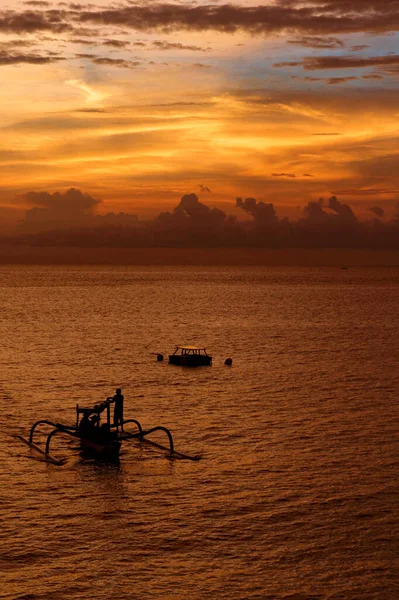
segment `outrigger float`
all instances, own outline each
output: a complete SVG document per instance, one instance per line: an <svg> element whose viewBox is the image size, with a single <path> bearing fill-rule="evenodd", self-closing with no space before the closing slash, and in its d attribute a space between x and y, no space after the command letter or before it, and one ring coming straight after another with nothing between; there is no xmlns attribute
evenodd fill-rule
<svg viewBox="0 0 399 600"><path fill-rule="evenodd" d="M51 455L50 450L51 441L55 435L62 433L80 441L82 451L97 459L114 461L118 459L121 446L123 441L134 440L151 445L165 452L168 459L183 459L195 461L201 458L197 456L190 456L175 450L172 434L166 427L159 426L144 430L139 421L135 419L124 420L122 426L111 424L111 408L112 398L91 407L82 407L76 406L76 426L70 426L48 420L41 419L34 423L30 430L29 437L15 436L44 456L45 460L53 464L60 465L65 464L65 459L58 459ZM46 441L43 447L34 442L34 434L42 423L53 427L47 435ZM169 447L165 446L147 438L150 434L161 431L168 436ZM128 424L134 424L138 429L134 432L126 432L123 427ZM101 424L101 417L106 417Z"/></svg>

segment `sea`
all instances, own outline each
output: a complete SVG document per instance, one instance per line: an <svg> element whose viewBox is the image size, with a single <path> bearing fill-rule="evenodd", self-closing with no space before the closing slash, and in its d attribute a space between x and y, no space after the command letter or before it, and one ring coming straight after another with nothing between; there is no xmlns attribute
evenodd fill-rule
<svg viewBox="0 0 399 600"><path fill-rule="evenodd" d="M399 439L398 435L399 345L399 267L182 266L0 266L0 598L10 600L361 600L396 600L399 596ZM74 425L76 405L93 405L113 395L117 386L123 389L126 419L137 419L145 429L163 425L171 431L176 449L200 460L171 460L161 449L132 440L123 443L119 463L102 463L82 456L76 440L59 434L52 439L50 452L64 463L51 464L16 436L28 437L31 426L38 420ZM204 346L214 359L211 367L190 368L168 365L168 355L180 344ZM52 427L41 423L34 438L42 444ZM154 442L168 443L164 431L154 432Z"/></svg>

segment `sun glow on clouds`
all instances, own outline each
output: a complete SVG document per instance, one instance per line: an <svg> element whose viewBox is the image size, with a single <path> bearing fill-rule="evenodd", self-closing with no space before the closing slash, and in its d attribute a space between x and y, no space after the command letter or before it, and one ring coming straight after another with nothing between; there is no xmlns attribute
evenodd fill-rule
<svg viewBox="0 0 399 600"><path fill-rule="evenodd" d="M87 104L91 105L92 104L98 105L105 100L108 96L108 94L96 90L91 86L80 80L75 79L71 79L64 82L68 85L78 90L82 93Z"/></svg>
<svg viewBox="0 0 399 600"><path fill-rule="evenodd" d="M188 3L176 2L175 21L167 24L162 2L152 5L153 26L138 18L147 5L124 4L119 7L104 0L95 5L69 7L52 4L48 6L10 2L7 15L0 8L0 72L7 85L1 86L2 128L0 139L0 202L8 204L17 193L41 189L56 190L76 186L107 199L116 209L130 205L132 212L155 213L174 204L173 196L197 190L200 183L213 190L208 200L215 205L233 202L236 196L251 196L274 204L283 213L314 198L333 193L336 188L352 190L352 197L366 208L369 203L396 202L399 186L398 119L396 97L399 72L395 57L396 34L375 2L375 29L392 35L376 38L371 23L362 17L362 0L351 8L361 16L352 22L343 5L326 2L328 17L324 16L317 31L317 19L323 2L264 2L263 6L274 11L263 15L257 2L236 2L234 10L219 11L219 5L202 14L197 23ZM285 25L305 3L310 12L308 31L303 17L300 31ZM363 189L392 190L371 196L362 197ZM328 18L347 23L341 32L335 20L328 28ZM28 10L31 30L23 32ZM34 16L42 29L33 30ZM197 7L204 11L208 3L202 1ZM124 9L129 20L118 19ZM394 3L383 3L387 11Z"/></svg>

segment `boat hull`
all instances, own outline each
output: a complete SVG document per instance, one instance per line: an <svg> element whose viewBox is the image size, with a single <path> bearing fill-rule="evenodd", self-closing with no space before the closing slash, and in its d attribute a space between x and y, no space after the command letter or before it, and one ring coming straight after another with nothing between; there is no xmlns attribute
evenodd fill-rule
<svg viewBox="0 0 399 600"><path fill-rule="evenodd" d="M118 459L121 446L121 442L118 440L112 440L105 442L96 441L85 438L80 438L81 446L83 452L99 458L104 460L113 460Z"/></svg>
<svg viewBox="0 0 399 600"><path fill-rule="evenodd" d="M190 354L182 355L178 354L169 355L169 363L180 366L196 367L201 366L210 366L212 363L212 357L208 355L194 355Z"/></svg>

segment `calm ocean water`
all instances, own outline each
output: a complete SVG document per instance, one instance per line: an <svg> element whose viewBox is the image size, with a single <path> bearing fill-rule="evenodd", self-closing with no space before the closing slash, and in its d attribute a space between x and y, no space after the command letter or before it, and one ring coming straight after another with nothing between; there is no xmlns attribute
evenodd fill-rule
<svg viewBox="0 0 399 600"><path fill-rule="evenodd" d="M203 268L175 267L88 268L0 267L1 401L0 521L0 598L34 600L207 599L324 600L393 600L399 598L398 438L399 268ZM62 436L54 439L53 454L69 459L62 467L46 464L12 434L27 434L32 423L42 417L73 424L75 405L99 402L123 387L126 417L138 418L145 427L161 425L171 428L177 450L203 456L199 462L169 461L156 449L125 442L119 466L98 464L81 459L76 444ZM215 360L211 368L187 369L156 362L156 353L170 353L178 343L205 345ZM223 365L226 357L234 359L231 368Z"/></svg>

